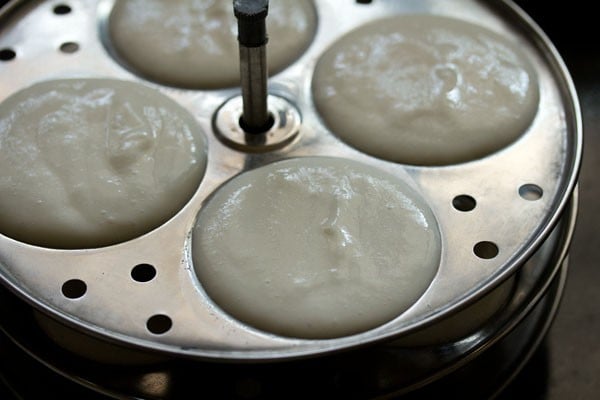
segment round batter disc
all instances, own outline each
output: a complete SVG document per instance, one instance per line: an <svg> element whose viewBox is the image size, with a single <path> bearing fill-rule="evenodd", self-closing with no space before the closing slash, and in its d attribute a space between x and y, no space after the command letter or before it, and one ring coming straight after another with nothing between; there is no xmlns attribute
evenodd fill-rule
<svg viewBox="0 0 600 400"><path fill-rule="evenodd" d="M108 21L109 45L129 68L150 80L172 86L194 89L215 89L239 85L240 76L237 34L237 21L233 13L233 1L213 0L116 0ZM271 75L282 70L299 57L310 44L315 33L317 21L316 12L311 0L279 0L270 2L267 20L268 46L268 67Z"/></svg>
<svg viewBox="0 0 600 400"><path fill-rule="evenodd" d="M438 269L441 251L440 236L434 215L422 198L404 182L375 168L350 160L322 157L306 157L277 162L239 175L222 186L209 200L200 213L194 230L192 251L195 270L202 286L213 301L233 317L255 328L284 336L306 338L333 338L362 332L390 321L410 307L427 289Z"/></svg>
<svg viewBox="0 0 600 400"><path fill-rule="evenodd" d="M206 138L192 116L175 102L157 91L135 83L104 79L67 79L38 83L16 93L0 104L0 229L0 233L29 244L57 248L88 248L109 245L137 237L159 226L179 211L195 192L205 172L207 153Z"/></svg>
<svg viewBox="0 0 600 400"><path fill-rule="evenodd" d="M461 20L429 15L406 15L371 22L351 32L332 45L319 60L314 74L313 93L317 109L325 123L340 139L359 150L386 160L415 165L440 165L464 162L486 156L510 144L527 130L537 113L539 98L537 76L530 62L514 43L487 29Z"/></svg>

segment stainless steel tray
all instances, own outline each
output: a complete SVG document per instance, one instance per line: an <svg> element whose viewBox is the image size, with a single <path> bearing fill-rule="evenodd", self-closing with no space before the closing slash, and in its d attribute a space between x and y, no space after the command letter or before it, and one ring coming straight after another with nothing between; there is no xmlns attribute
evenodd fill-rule
<svg viewBox="0 0 600 400"><path fill-rule="evenodd" d="M315 0L320 23L312 45L294 64L270 80L270 91L292 100L301 113L303 123L297 138L284 148L261 154L247 154L225 146L213 133L212 120L215 111L239 90L201 91L174 89L142 80L120 65L106 49L103 26L112 4L110 0L68 0L71 13L55 14L52 1L14 1L0 14L0 51L11 50L16 57L0 62L0 101L22 88L41 80L69 77L113 77L152 86L176 100L196 117L209 141L208 171L196 194L182 210L164 225L134 240L104 248L66 251L30 246L0 235L0 277L4 284L36 308L87 334L129 346L195 358L238 360L288 359L331 352L394 338L431 324L481 297L521 268L554 228L576 184L582 149L581 117L575 91L567 70L556 51L541 30L510 1L440 0L382 0L366 5L348 1L341 10L337 1ZM424 196L436 215L441 230L443 249L439 272L425 294L409 310L383 326L361 334L330 340L300 340L280 337L253 329L223 314L207 297L193 272L190 244L191 229L205 199L226 180L244 171L282 158L325 155L354 159L397 175ZM476 161L443 167L417 167L381 161L348 147L323 125L312 103L310 88L312 70L321 53L337 38L365 22L385 16L409 13L428 13L449 16L480 24L516 42L530 57L540 81L540 109L530 128L518 141L499 152ZM74 301L60 294L62 284L72 279L84 280L89 288L85 296ZM147 331L147 319L156 314L168 315L174 326L161 336ZM144 284L131 280L131 268L143 263L155 266L158 277ZM497 244L500 253L489 261L474 256L473 246L483 240ZM466 214L451 207L453 198L464 193L476 199L478 208ZM533 202L519 196L519 188L532 183L543 189L543 197ZM67 42L75 52L60 51Z"/></svg>

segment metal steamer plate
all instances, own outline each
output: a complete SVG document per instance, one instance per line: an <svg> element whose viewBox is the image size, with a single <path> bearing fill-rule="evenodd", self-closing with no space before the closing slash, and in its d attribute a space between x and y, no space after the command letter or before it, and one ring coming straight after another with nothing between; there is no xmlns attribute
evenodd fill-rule
<svg viewBox="0 0 600 400"><path fill-rule="evenodd" d="M246 153L225 145L213 132L213 117L226 100L238 94L239 89L208 91L175 89L145 81L122 66L111 54L104 26L112 5L112 0L71 0L60 3L53 1L13 1L0 16L0 101L33 83L51 79L71 77L113 77L151 86L166 94L192 113L207 134L209 153L206 175L192 199L168 222L139 238L108 247L82 250L55 250L28 245L0 235L0 276L6 285L36 308L73 327L94 336L135 347L200 358L238 360L282 359L324 353L397 337L430 324L475 301L518 270L551 233L576 184L582 144L581 121L574 87L560 58L543 33L509 1L381 0L366 4L346 0L342 9L338 1L314 0L319 24L311 46L294 64L270 79L270 92L293 102L303 118L299 133L283 146L264 153ZM360 334L331 340L303 340L286 338L255 330L222 313L205 294L195 274L191 259L191 233L196 217L208 196L227 180L245 171L283 158L326 155L356 160L389 172L404 180L425 198L437 217L442 237L442 255L438 273L427 291L409 310L383 326ZM373 20L391 15L425 13L454 17L485 26L517 43L529 56L538 75L540 90L539 110L531 126L519 140L500 151L477 161L438 167L417 167L378 160L347 146L323 125L311 98L310 82L317 59L333 42L351 30ZM86 282L86 295L73 300L62 293L63 284L74 281ZM470 212L458 212L453 206L453 199L464 194L476 200L477 208ZM138 265L156 270L156 278L144 283L132 279L131 272ZM493 258L478 257L473 249L479 243L491 243L499 250ZM151 327L157 316L167 321L169 329L160 333Z"/></svg>

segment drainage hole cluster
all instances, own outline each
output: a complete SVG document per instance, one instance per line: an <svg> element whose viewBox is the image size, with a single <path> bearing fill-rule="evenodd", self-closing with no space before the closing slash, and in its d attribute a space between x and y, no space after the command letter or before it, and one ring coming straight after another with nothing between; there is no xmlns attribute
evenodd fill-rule
<svg viewBox="0 0 600 400"><path fill-rule="evenodd" d="M63 283L61 290L64 297L71 300L75 300L83 298L87 292L88 288L86 282L80 279L70 279ZM160 335L166 333L172 328L173 322L169 316L162 314L157 314L147 318L146 325L147 330L153 334ZM141 263L133 267L130 272L130 276L134 282L144 283L152 281L157 276L157 270L153 265L146 263Z"/></svg>
<svg viewBox="0 0 600 400"><path fill-rule="evenodd" d="M64 3L61 3L54 6L52 10L54 14L58 17L62 17L68 15L72 13L72 9L69 5ZM80 47L78 43L71 41L62 43L59 47L59 51L66 54L70 54L74 53L78 51Z"/></svg>
<svg viewBox="0 0 600 400"><path fill-rule="evenodd" d="M486 260L495 258L499 253L499 249L497 245L490 241L480 241L474 245L473 252L478 258ZM521 198L528 201L536 201L542 198L543 194L543 190L540 186L529 183L519 186L518 193ZM455 210L462 212L471 212L476 208L477 202L475 198L466 194L462 194L453 198L452 203Z"/></svg>
<svg viewBox="0 0 600 400"><path fill-rule="evenodd" d="M0 48L0 62L8 62L13 60L17 58L17 52L14 48L10 47ZM55 16L59 17L63 17L72 13L72 8L67 4L61 3L56 5L52 8L52 12ZM70 54L77 52L80 48L79 44L73 41L69 41L61 44L58 49L61 53Z"/></svg>

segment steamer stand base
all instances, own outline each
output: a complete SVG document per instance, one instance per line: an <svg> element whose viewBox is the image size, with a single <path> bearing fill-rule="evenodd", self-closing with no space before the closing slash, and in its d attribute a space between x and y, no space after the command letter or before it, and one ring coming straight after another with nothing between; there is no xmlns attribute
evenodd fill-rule
<svg viewBox="0 0 600 400"><path fill-rule="evenodd" d="M48 397L67 399L81 399L138 398L125 392L132 389L146 391L153 398L187 398L194 388L208 398L252 399L273 398L365 398L362 393L347 393L348 382L355 388L357 380L365 388L393 386L395 354L393 349L382 345L350 356L364 360L365 369L361 371L347 370L342 355L299 363L294 369L295 375L280 374L278 365L252 366L225 366L179 361L151 367L143 367L133 371L125 366L119 374L119 367L105 366L81 359L59 348L37 329L30 310L27 305L2 289L0 297L2 305L2 334L0 338L0 377L5 387L0 393L0 398L30 399ZM397 396L384 390L376 398L422 399L459 396L463 399L484 399L496 397L521 369L540 345L557 311L567 275L567 266L565 261L547 293L523 321L508 335L488 348L482 350L473 361L440 380L405 395ZM113 390L101 385L110 379ZM114 387L121 387L124 392L114 393ZM122 382L114 381L115 376L122 376ZM92 375L97 382L86 380ZM12 324L5 324L9 318Z"/></svg>

